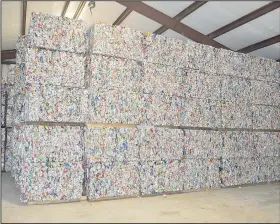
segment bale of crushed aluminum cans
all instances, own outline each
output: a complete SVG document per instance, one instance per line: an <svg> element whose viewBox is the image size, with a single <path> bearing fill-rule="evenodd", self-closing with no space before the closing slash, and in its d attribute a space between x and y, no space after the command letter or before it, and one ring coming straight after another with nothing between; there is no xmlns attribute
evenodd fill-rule
<svg viewBox="0 0 280 224"><path fill-rule="evenodd" d="M146 34L127 28L102 24L94 24L87 32L83 22L69 19L33 13L28 36L19 38L17 57L18 67L15 80L16 92L14 119L15 123L30 121L81 122L184 126L184 130L155 127L122 128L86 127L84 140L80 131L70 128L62 131L62 127L38 126L15 127L12 155L12 174L22 189L22 201L39 200L59 200L76 199L80 197L84 189L89 199L154 194L159 193L272 181L280 179L279 167L279 134L274 132L251 132L251 129L280 129L279 104L279 63L269 60L191 42L187 42L152 34ZM188 130L188 126L200 128L223 128L223 131L215 130ZM85 168L87 178L83 178ZM33 182L28 181L32 176ZM244 130L230 130L235 128ZM85 147L83 156L83 142Z"/></svg>
<svg viewBox="0 0 280 224"><path fill-rule="evenodd" d="M223 158L239 158L237 157L245 158L251 158L249 157L257 156L257 151L254 146L255 144L254 139L255 135L256 134L251 132L245 131L226 131L222 133L223 143L222 151L221 156ZM263 156L265 155L261 155L259 156Z"/></svg>
<svg viewBox="0 0 280 224"><path fill-rule="evenodd" d="M1 170L4 171L8 172L11 171L12 165L12 159L13 159L11 154L12 152L12 138L11 133L12 135L12 130L9 128L6 129L2 128L2 136L1 153L1 157L2 165ZM6 131L7 133L7 139L6 136Z"/></svg>
<svg viewBox="0 0 280 224"><path fill-rule="evenodd" d="M255 153L254 151L254 156L265 157L274 157L279 158L280 154L280 146L279 148L280 142L280 133L274 132L258 132L253 134L253 139L254 147Z"/></svg>
<svg viewBox="0 0 280 224"><path fill-rule="evenodd" d="M68 88L59 86L47 85L42 85L39 83L33 83L24 89L24 94L20 95L16 98L15 105L16 109L14 112L14 121L15 123L31 121L38 121L42 120L45 121L68 122L84 122L87 114L87 90L78 88Z"/></svg>
<svg viewBox="0 0 280 224"><path fill-rule="evenodd" d="M220 186L219 171L218 162L216 159L210 158L206 159L200 158L187 158L183 160L182 159L180 166L180 174L182 178L183 188L185 190L193 190L205 188L213 188L218 187Z"/></svg>
<svg viewBox="0 0 280 224"><path fill-rule="evenodd" d="M186 82L187 70L182 68L180 68L173 66L169 66L161 64L156 64L145 62L143 66L144 70L144 79L142 82L142 92L144 93L157 94L165 94L171 96L182 96L182 98L185 94L185 91L182 90L184 82Z"/></svg>
<svg viewBox="0 0 280 224"><path fill-rule="evenodd" d="M233 102L252 102L253 96L252 86L254 81L246 78L235 77L227 76L219 76L222 78L221 93L221 99L226 101Z"/></svg>
<svg viewBox="0 0 280 224"><path fill-rule="evenodd" d="M183 190L183 186L182 177L179 171L180 160L157 160L151 161L147 160L141 162L141 168L140 172L141 180L140 190L142 195L146 195L162 193L167 192L177 192Z"/></svg>
<svg viewBox="0 0 280 224"><path fill-rule="evenodd" d="M85 135L84 139L85 143L85 153L86 163L89 164L93 162L123 161L139 161L139 144L141 144L140 139L140 133L138 129L134 128L126 128L92 127L87 127L85 131Z"/></svg>
<svg viewBox="0 0 280 224"><path fill-rule="evenodd" d="M5 169L5 129L3 128L1 128L1 171L4 171Z"/></svg>
<svg viewBox="0 0 280 224"><path fill-rule="evenodd" d="M2 131L2 143L1 147L2 169L0 170L6 171L10 171L11 169L11 140L12 142L11 135L11 130L10 128L12 124L12 115L14 107L15 92L15 88L16 66L16 65L11 64L13 65L3 65L2 68L2 74L3 76L1 86L1 101L2 105L1 116L1 126L3 126ZM7 131L7 135L5 134Z"/></svg>
<svg viewBox="0 0 280 224"><path fill-rule="evenodd" d="M31 20L28 33L29 36L28 43L31 47L35 47L56 50L71 52L80 53L84 53L87 51L88 43L88 34L86 29L86 25L85 21L72 19L65 17L59 17L41 13L37 13L33 12L31 16Z"/></svg>
<svg viewBox="0 0 280 224"><path fill-rule="evenodd" d="M19 184L21 191L21 199L23 202L32 201L57 200L69 200L80 199L82 195L82 185L84 176L84 172L82 167L83 145L82 128L75 126L48 126L44 125L40 126L36 125L24 125L20 126L15 126L13 131L15 136L13 145L18 148L13 148L12 152L13 156L13 166L12 173L17 184Z"/></svg>
<svg viewBox="0 0 280 224"><path fill-rule="evenodd" d="M222 101L221 107L222 111L222 126L225 128L243 128L252 129L253 123L252 125L253 108L252 104L245 101L246 102L230 102Z"/></svg>
<svg viewBox="0 0 280 224"><path fill-rule="evenodd" d="M22 170L22 174L20 178L21 194L21 198L20 198L22 202L34 201L38 201L69 200L78 200L81 198L82 194L83 171L82 164L73 162L72 163L68 162L62 163L57 162L53 163L37 163L31 166L27 164L23 164Z"/></svg>
<svg viewBox="0 0 280 224"><path fill-rule="evenodd" d="M126 91L122 89L96 89L89 92L89 99L88 118L88 122L97 123L113 123L134 124L138 124L142 122L142 115L140 109L142 101L141 100L141 94L131 91Z"/></svg>
<svg viewBox="0 0 280 224"><path fill-rule="evenodd" d="M159 35L151 34L153 35L147 34L144 39L143 44L144 58L146 62L157 64L170 65L178 67L188 67L192 68L194 64L193 62L195 58L197 44L193 43L187 43L179 39L169 38Z"/></svg>
<svg viewBox="0 0 280 224"><path fill-rule="evenodd" d="M274 168L279 160L279 145L280 141L278 132L260 132L236 131L232 132L228 131L223 133L223 151L220 158L219 171L221 183L221 186L229 186L252 183L257 183L275 180L279 177L279 172Z"/></svg>
<svg viewBox="0 0 280 224"><path fill-rule="evenodd" d="M275 82L279 83L280 73L280 63L275 61L275 60L257 57L250 57L251 61L253 61L253 66L249 67L251 68L251 72L254 76L254 79L259 80L266 81Z"/></svg>
<svg viewBox="0 0 280 224"><path fill-rule="evenodd" d="M22 36L18 36L16 44L16 63L19 65L23 64L23 66L26 61L26 55L27 57L26 53L28 46L28 39L29 39L28 35L20 35Z"/></svg>
<svg viewBox="0 0 280 224"><path fill-rule="evenodd" d="M223 138L222 134L218 131L198 130L189 130L185 129L184 132L184 137L183 152L184 158L200 159L215 158L220 158L223 152Z"/></svg>
<svg viewBox="0 0 280 224"><path fill-rule="evenodd" d="M84 75L85 57L81 54L74 53L70 52L65 52L53 50L49 50L37 48L27 48L25 54L25 68L26 70L24 80L27 83L39 82L46 85L57 85L67 87L78 87L83 88L85 84ZM28 39L31 39L30 35Z"/></svg>
<svg viewBox="0 0 280 224"><path fill-rule="evenodd" d="M221 127L221 105L219 101L209 99L195 98L187 97L189 98L183 98L180 113L179 124L183 126L209 127Z"/></svg>
<svg viewBox="0 0 280 224"><path fill-rule="evenodd" d="M280 107L273 106L259 105L253 105L252 109L253 119L252 124L253 122L253 128L258 129L275 129L279 130L280 128Z"/></svg>
<svg viewBox="0 0 280 224"><path fill-rule="evenodd" d="M196 78L196 79L194 83L189 83L193 86L192 89L192 97L207 99L214 100L219 100L223 99L222 90L222 82L224 78L220 76L215 74L216 73L210 74L197 69Z"/></svg>
<svg viewBox="0 0 280 224"><path fill-rule="evenodd" d="M15 141L13 141L14 146L12 152L14 157L17 157L18 162L22 162L30 164L36 163L57 162L61 162L68 161L75 162L82 161L83 147L82 128L73 126L48 126L42 123L42 125L29 125L13 126L13 137ZM15 165L14 168L18 167L20 170L20 165Z"/></svg>
<svg viewBox="0 0 280 224"><path fill-rule="evenodd" d="M5 122L5 106L6 108L5 103L5 95L6 95L5 91L2 91L4 89L1 89L1 98L2 98L1 101L2 104L1 109L1 126L4 126Z"/></svg>
<svg viewBox="0 0 280 224"><path fill-rule="evenodd" d="M14 97L12 117L13 119L13 125L18 123L24 120L23 113L24 104L26 100L25 98L24 100L25 79L24 79L26 75L26 66L25 68L26 62L26 52L28 48L27 41L28 37L27 35L25 36L19 36L16 43L16 47L17 51L16 52L16 59L17 67L15 73L16 73L14 85L14 93L15 93ZM23 116L20 119L19 115Z"/></svg>
<svg viewBox="0 0 280 224"><path fill-rule="evenodd" d="M15 71L14 88L14 92L15 96L14 101L14 107L18 106L18 108L16 108L15 107L14 112L20 109L22 105L21 101L18 101L17 98L21 98L23 94L23 90L25 86L26 66L26 54L28 47L27 42L28 36L26 35L22 36L19 36L16 43L16 62L17 66ZM15 116L13 113L13 120ZM19 105L16 104L18 103Z"/></svg>
<svg viewBox="0 0 280 224"><path fill-rule="evenodd" d="M51 121L84 122L87 109L87 90L85 90L85 54L88 43L88 38L86 33L85 24L81 21L71 20L67 18L56 17L39 13L32 13L30 29L28 35L23 37L19 37L17 45L17 63L19 67L19 75L16 81L17 91L15 102L14 120L15 124L27 121L38 121L40 120ZM63 38L59 37L61 34Z"/></svg>
<svg viewBox="0 0 280 224"><path fill-rule="evenodd" d="M274 106L280 106L280 81L279 79L279 83L273 82L261 81L257 80L253 80L252 83L252 95L253 97L252 102L255 104L260 104Z"/></svg>
<svg viewBox="0 0 280 224"><path fill-rule="evenodd" d="M140 182L139 169L139 129L133 128L87 127L85 130L85 135L84 139L85 143L85 166L87 171L86 174L86 189L87 195L90 200L101 198L129 196L134 196L139 194L139 186Z"/></svg>
<svg viewBox="0 0 280 224"><path fill-rule="evenodd" d="M215 69L217 74L230 76L246 78L253 78L253 77L250 70L252 65L252 63L248 55L243 54L224 49L217 49L216 54L215 63L216 61ZM230 59L230 63L228 60L225 59Z"/></svg>
<svg viewBox="0 0 280 224"><path fill-rule="evenodd" d="M14 102L15 96L16 98L15 82L16 72L17 66L12 64L13 65L4 66L6 65L3 66L2 71L3 77L1 87L1 100L2 106L1 117L2 125L6 124L6 126L10 127L12 123L12 117ZM5 113L6 110L6 115Z"/></svg>
<svg viewBox="0 0 280 224"><path fill-rule="evenodd" d="M144 75L143 66L141 62L135 60L131 60L124 58L120 58L111 56L107 56L98 54L94 54L89 57L91 58L90 63L89 69L90 73L89 78L90 88L94 89L98 89L102 88L107 89L113 88L117 89L124 88L131 91L138 92L142 92L143 86L143 82L146 80Z"/></svg>
<svg viewBox="0 0 280 224"><path fill-rule="evenodd" d="M219 158L221 157L223 149L223 141L221 133L217 131L197 130L184 130L183 158L181 161L180 168L179 172L182 177L183 189L186 190L190 190L204 188L214 188L220 186L219 172L218 165Z"/></svg>
<svg viewBox="0 0 280 224"><path fill-rule="evenodd" d="M143 55L143 41L144 37L143 34L139 31L120 26L114 26L105 24L95 23L89 30L90 42L89 46L89 50L90 54L102 54L124 58L138 60L142 61L144 56Z"/></svg>
<svg viewBox="0 0 280 224"><path fill-rule="evenodd" d="M110 161L108 162L97 162L93 163L88 167L87 176L87 195L90 201L91 200L102 198L128 196L135 196L139 194L139 185L140 179L138 162L134 161Z"/></svg>
<svg viewBox="0 0 280 224"><path fill-rule="evenodd" d="M6 118L6 125L7 127L11 127L13 120L12 115L13 117L13 106L9 105L5 106L7 105L3 106L3 107L7 107Z"/></svg>
<svg viewBox="0 0 280 224"><path fill-rule="evenodd" d="M139 145L139 159L142 161L148 161L169 160L177 160L182 159L183 155L183 151L184 139L183 131L179 129L157 128L143 128L138 130L140 134Z"/></svg>
<svg viewBox="0 0 280 224"><path fill-rule="evenodd" d="M62 121L77 122L84 121L87 109L87 91L85 88L85 74L84 70L85 62L85 58L83 55L70 52L62 52L37 48L30 48L31 45L28 43L32 37L30 35L24 38L19 38L18 45L19 49L18 50L17 58L23 58L25 59L19 60L19 71L20 77L17 81L18 90L15 101L14 122L16 123L28 121L39 121L39 119L47 121ZM21 44L25 41L27 44Z"/></svg>

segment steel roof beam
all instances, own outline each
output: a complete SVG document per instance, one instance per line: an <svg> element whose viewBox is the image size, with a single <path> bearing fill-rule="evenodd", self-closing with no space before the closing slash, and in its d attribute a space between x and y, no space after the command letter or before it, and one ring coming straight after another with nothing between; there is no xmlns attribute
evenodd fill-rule
<svg viewBox="0 0 280 224"><path fill-rule="evenodd" d="M276 43L280 42L280 35L278 35L273 37L262 41L251 45L246 47L239 50L238 51L238 52L243 53L249 53L256 50L269 46Z"/></svg>
<svg viewBox="0 0 280 224"><path fill-rule="evenodd" d="M202 6L208 2L206 1L199 1L195 2L186 8L174 17L172 18L178 21L180 21L195 11ZM157 34L161 34L165 32L165 31L169 29L168 28L164 26L162 26L153 33Z"/></svg>
<svg viewBox="0 0 280 224"><path fill-rule="evenodd" d="M124 2L120 1L120 4L125 6L130 9L139 13L146 17L155 21L165 26L169 29L171 29L175 31L196 42L208 45L210 45L217 48L223 48L228 49L227 47L213 40L199 32L174 19L159 11L147 5L142 2L127 2L129 1Z"/></svg>
<svg viewBox="0 0 280 224"><path fill-rule="evenodd" d="M132 11L131 9L127 8L123 11L123 12L116 20L113 24L114 25L120 25L127 17Z"/></svg>

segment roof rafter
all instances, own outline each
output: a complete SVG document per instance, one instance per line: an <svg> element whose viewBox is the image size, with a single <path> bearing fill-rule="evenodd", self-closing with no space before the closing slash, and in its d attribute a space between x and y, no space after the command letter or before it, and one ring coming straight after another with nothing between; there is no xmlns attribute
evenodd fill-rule
<svg viewBox="0 0 280 224"><path fill-rule="evenodd" d="M66 1L62 11L61 16L64 17L66 13L70 3L70 1Z"/></svg>
<svg viewBox="0 0 280 224"><path fill-rule="evenodd" d="M217 48L223 48L228 49L228 48L221 44L213 40L199 32L174 19L159 11L147 5L142 2L127 2L129 1L124 2L120 1L118 3L127 7L134 11L135 11L150 19L155 21L165 26L169 29L171 29L175 31L196 42L208 45L210 45Z"/></svg>
<svg viewBox="0 0 280 224"><path fill-rule="evenodd" d="M23 1L22 14L22 26L21 35L25 35L26 26L26 22L27 8L27 1Z"/></svg>
<svg viewBox="0 0 280 224"><path fill-rule="evenodd" d="M12 59L16 58L16 51L15 49L13 50L7 50L1 51L1 62L8 59Z"/></svg>
<svg viewBox="0 0 280 224"><path fill-rule="evenodd" d="M174 17L172 18L178 21L180 21L195 11L202 6L208 2L206 1L197 1L193 3L178 14ZM162 26L153 33L157 34L161 34L165 32L165 31L169 29L168 28L164 26Z"/></svg>
<svg viewBox="0 0 280 224"><path fill-rule="evenodd" d="M269 46L276 43L280 42L280 35L278 35L273 37L262 41L251 45L246 47L239 50L238 51L238 52L243 53L249 53L256 50Z"/></svg>
<svg viewBox="0 0 280 224"><path fill-rule="evenodd" d="M280 2L272 2L268 4L246 15L224 26L218 29L207 35L209 38L213 39L236 28L249 22L255 19L272 11L280 7Z"/></svg>
<svg viewBox="0 0 280 224"><path fill-rule="evenodd" d="M78 19L86 3L86 1L81 1L77 9L73 18L74 19Z"/></svg>
<svg viewBox="0 0 280 224"><path fill-rule="evenodd" d="M12 61L1 61L1 64L11 65L12 64L16 64L16 62Z"/></svg>
<svg viewBox="0 0 280 224"><path fill-rule="evenodd" d="M127 17L132 11L131 9L127 8L123 11L123 12L116 20L113 24L114 25L120 25Z"/></svg>

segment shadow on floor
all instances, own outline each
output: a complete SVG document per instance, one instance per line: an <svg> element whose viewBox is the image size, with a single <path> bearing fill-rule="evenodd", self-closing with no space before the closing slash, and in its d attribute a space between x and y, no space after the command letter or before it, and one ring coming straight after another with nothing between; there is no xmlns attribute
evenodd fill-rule
<svg viewBox="0 0 280 224"><path fill-rule="evenodd" d="M12 177L11 176L10 172L3 172L1 173L2 195L2 204L11 205L22 206L26 205L22 203L20 201L20 189L16 187L16 185Z"/></svg>

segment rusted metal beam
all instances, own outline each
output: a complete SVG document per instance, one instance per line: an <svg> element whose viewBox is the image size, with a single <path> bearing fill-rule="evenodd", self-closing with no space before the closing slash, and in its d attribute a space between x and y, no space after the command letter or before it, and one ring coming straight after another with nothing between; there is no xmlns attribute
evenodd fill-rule
<svg viewBox="0 0 280 224"><path fill-rule="evenodd" d="M12 64L16 64L16 62L14 61L1 61L1 64L11 65Z"/></svg>
<svg viewBox="0 0 280 224"><path fill-rule="evenodd" d="M271 38L265 40L251 45L247 47L243 48L239 50L238 51L238 52L243 53L249 53L256 50L269 46L276 43L280 42L280 35L276 35L278 36L275 36Z"/></svg>
<svg viewBox="0 0 280 224"><path fill-rule="evenodd" d="M147 5L142 2L121 2L121 1L117 3L119 3L131 9L132 10L137 12L148 18L153 20L165 26L169 29L171 29L175 31L196 42L208 45L210 45L217 48L223 48L228 49L228 48L221 44L211 39L199 32L174 19L159 11Z"/></svg>
<svg viewBox="0 0 280 224"><path fill-rule="evenodd" d="M113 24L114 25L120 25L127 17L132 11L131 9L127 8L123 11L123 12L116 20Z"/></svg>
<svg viewBox="0 0 280 224"><path fill-rule="evenodd" d="M8 59L12 59L16 58L16 51L15 49L13 50L9 50L1 51L1 62Z"/></svg>
<svg viewBox="0 0 280 224"><path fill-rule="evenodd" d="M22 16L22 27L21 34L24 35L25 35L26 25L26 21L27 7L27 1L23 1L23 5L22 12L23 13Z"/></svg>
<svg viewBox="0 0 280 224"><path fill-rule="evenodd" d="M174 17L172 18L178 21L180 21L195 11L202 6L208 2L206 1L199 1L195 2L186 8ZM161 34L165 32L165 31L169 29L168 28L164 26L162 26L153 33L157 34Z"/></svg>
<svg viewBox="0 0 280 224"><path fill-rule="evenodd" d="M61 16L64 17L66 13L70 3L70 1L66 1L64 7L63 8L63 12L62 10Z"/></svg>
<svg viewBox="0 0 280 224"><path fill-rule="evenodd" d="M86 3L86 1L81 1L79 5L73 18L74 19L78 19Z"/></svg>
<svg viewBox="0 0 280 224"><path fill-rule="evenodd" d="M236 28L253 20L274 10L280 7L280 3L279 1L277 2L272 2L250 13L228 24L218 29L207 35L209 38L213 39Z"/></svg>

